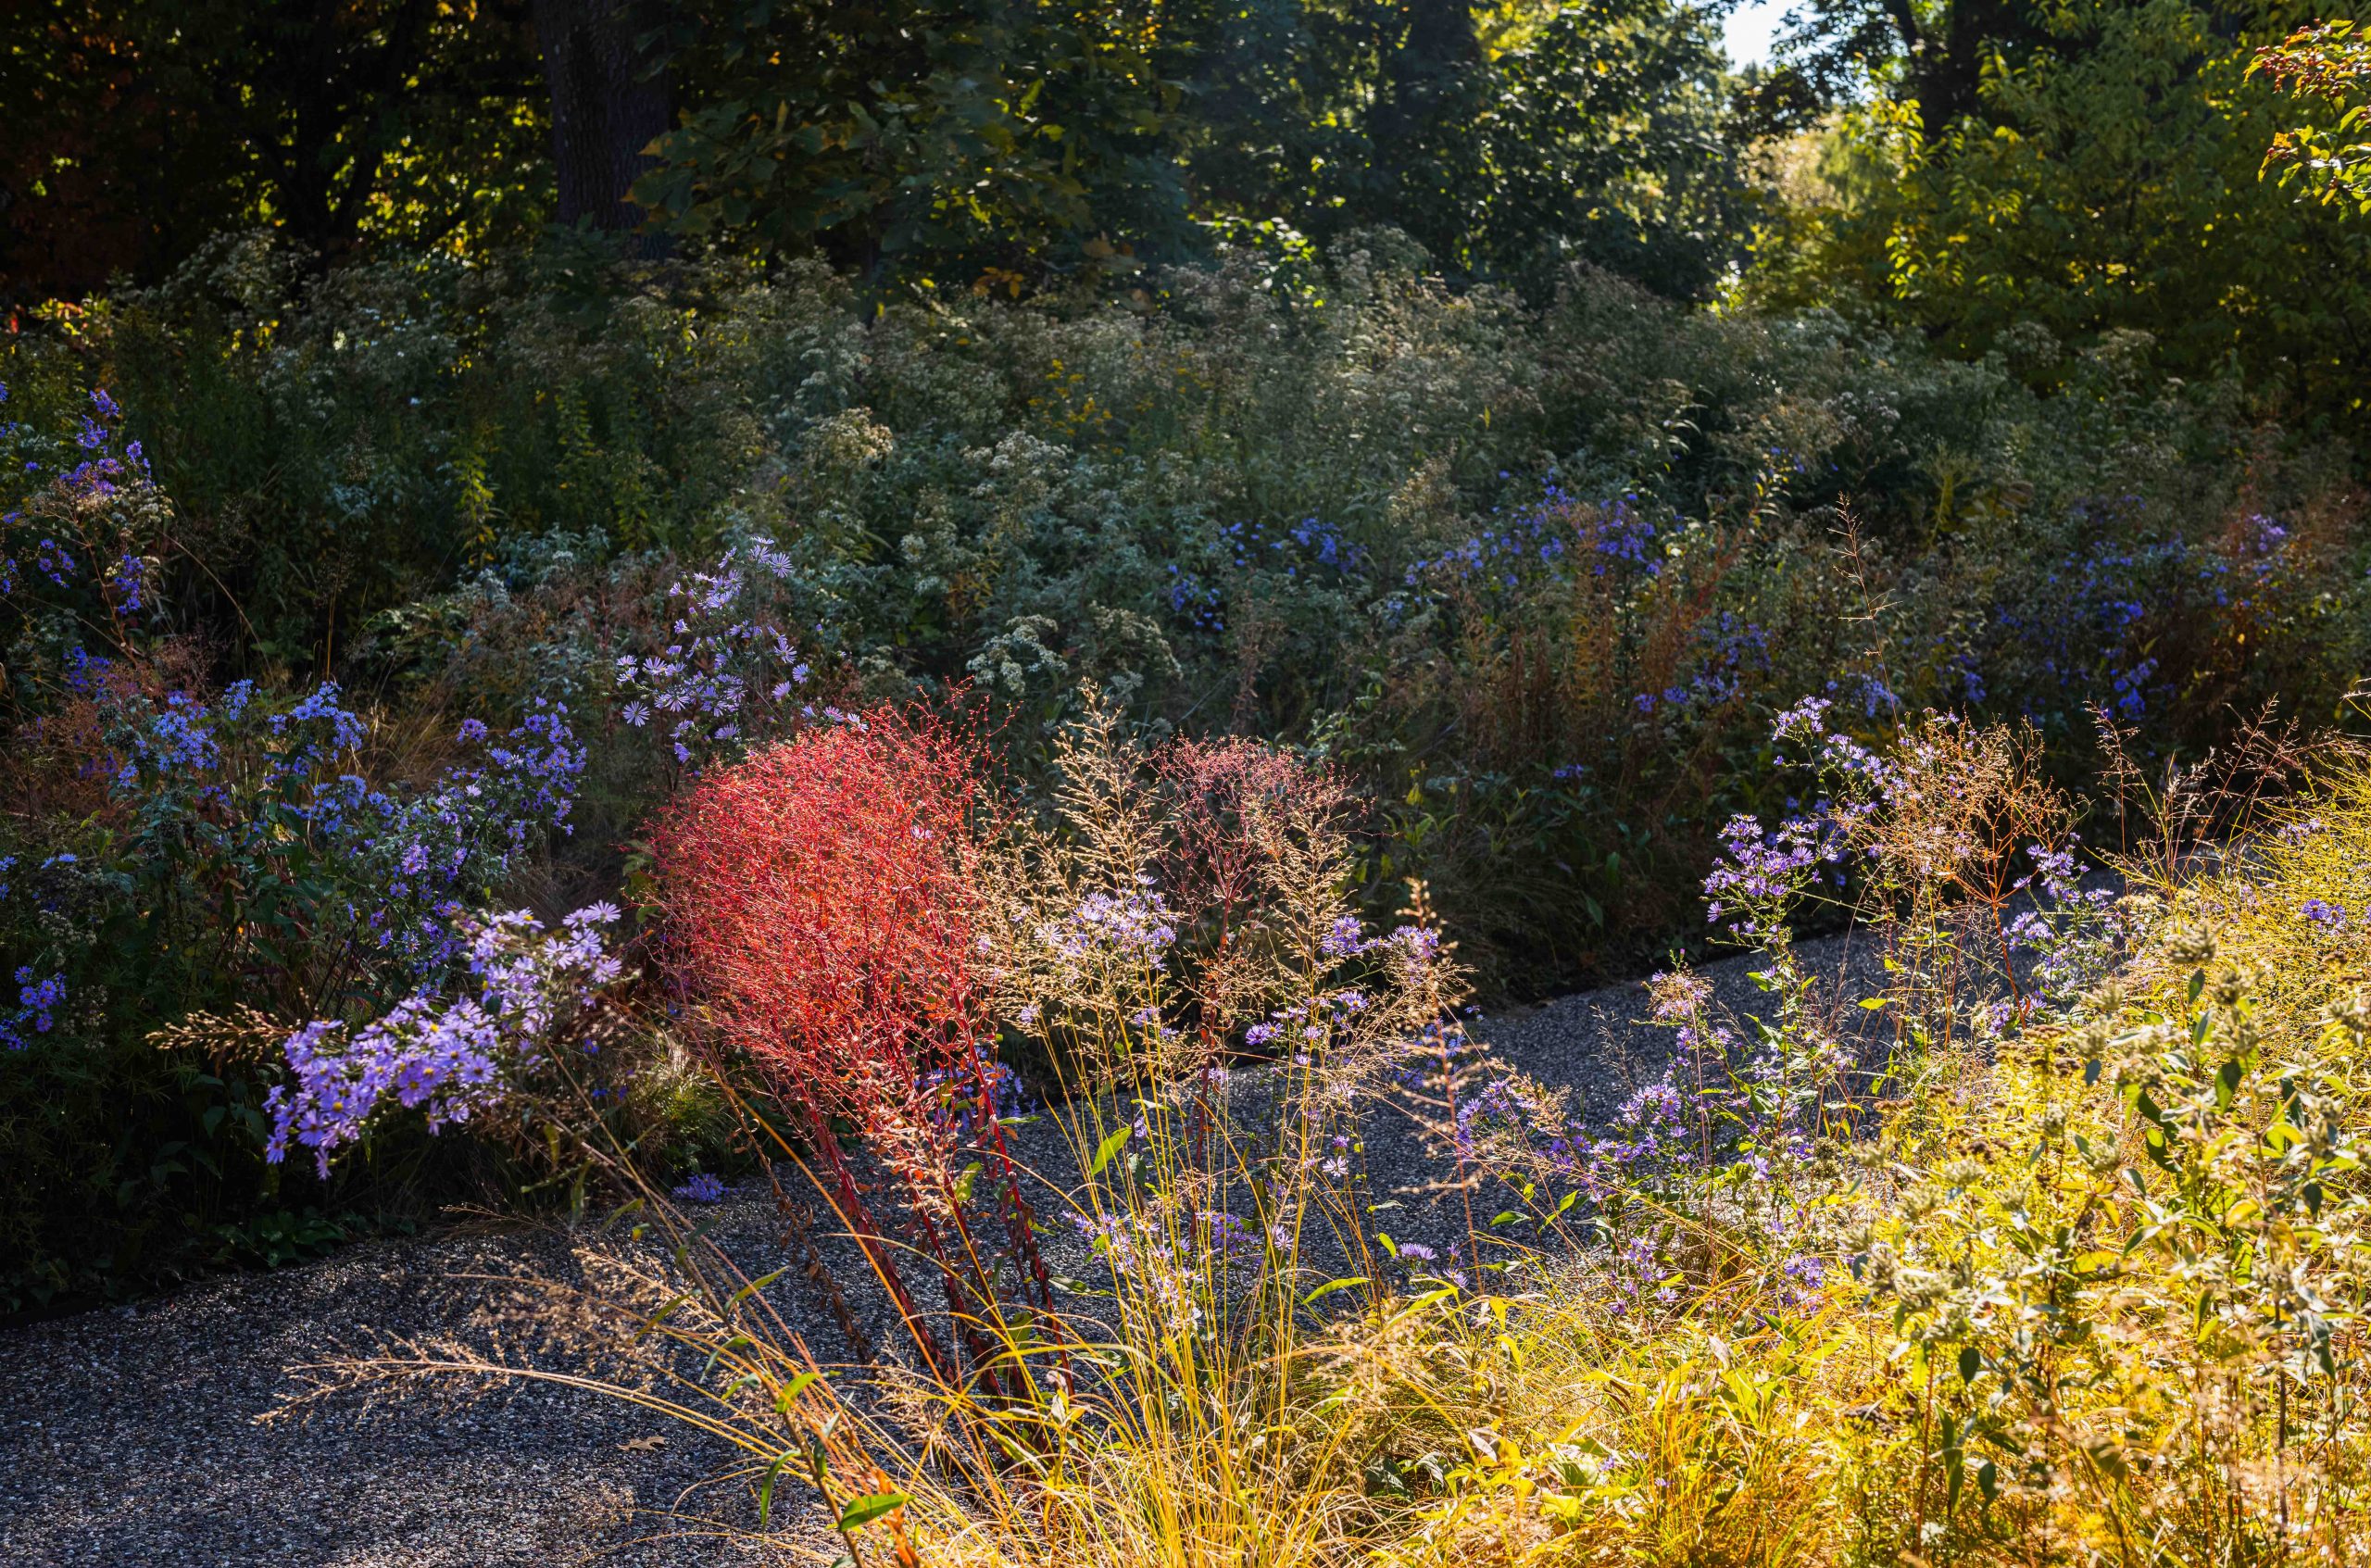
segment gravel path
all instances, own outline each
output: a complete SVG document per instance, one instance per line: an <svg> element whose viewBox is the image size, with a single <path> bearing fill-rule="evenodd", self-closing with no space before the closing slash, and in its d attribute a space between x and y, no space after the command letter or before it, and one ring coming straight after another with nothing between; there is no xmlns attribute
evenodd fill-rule
<svg viewBox="0 0 2371 1568"><path fill-rule="evenodd" d="M538 1568L592 1559L636 1567L756 1563L755 1549L670 1524L669 1511L729 1512L737 1500L692 1492L723 1460L718 1448L612 1399L543 1387L461 1410L415 1404L324 1405L300 1424L258 1425L254 1418L293 1391L284 1369L332 1351L368 1348L373 1335L431 1334L459 1323L487 1294L470 1275L525 1263L566 1272L571 1250L564 1236L510 1229L360 1244L325 1261L272 1273L225 1277L154 1302L4 1330L6 1376L0 1376L0 1563L51 1568ZM1668 1036L1646 1025L1643 987L1630 985L1574 997L1480 1026L1498 1055L1601 1116L1662 1066ZM784 1263L770 1192L742 1191L721 1206L714 1224L732 1253L752 1275ZM1425 1158L1406 1127L1377 1126L1368 1136L1369 1165L1378 1185L1423 1180ZM1762 1005L1742 958L1707 967L1720 1002L1741 1013ZM1839 940L1813 946L1818 962L1859 961ZM797 1322L823 1320L813 1299L792 1298ZM1404 1235L1423 1235L1439 1221L1411 1210ZM836 1336L818 1330L820 1355Z"/></svg>

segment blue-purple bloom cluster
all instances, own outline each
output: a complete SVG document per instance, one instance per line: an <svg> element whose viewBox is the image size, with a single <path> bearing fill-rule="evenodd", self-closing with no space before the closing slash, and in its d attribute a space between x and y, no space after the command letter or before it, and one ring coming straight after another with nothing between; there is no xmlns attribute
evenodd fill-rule
<svg viewBox="0 0 2371 1568"><path fill-rule="evenodd" d="M1039 939L1065 958L1074 960L1115 961L1160 967L1178 933L1161 892L1147 884L1117 895L1090 891L1070 913L1039 928Z"/></svg>
<svg viewBox="0 0 2371 1568"><path fill-rule="evenodd" d="M19 1050L30 1045L29 1035L48 1034L55 1025L55 1012L66 1000L67 984L63 972L42 977L30 966L19 966L14 974L19 1004L13 1013L0 1019L0 1046Z"/></svg>
<svg viewBox="0 0 2371 1568"><path fill-rule="evenodd" d="M1640 515L1636 494L1615 496L1595 506L1585 506L1550 483L1540 504L1495 531L1470 537L1436 556L1418 559L1406 570L1405 582L1412 589L1429 583L1513 589L1539 576L1561 582L1576 575L1601 578L1625 573L1652 577L1661 571L1656 525Z"/></svg>
<svg viewBox="0 0 2371 1568"><path fill-rule="evenodd" d="M1823 879L1843 886L1854 833L1899 782L1893 764L1847 734L1830 729L1826 719L1837 704L1832 696L1807 696L1775 716L1771 735L1777 746L1803 747L1811 755L1795 759L1814 765L1838 786L1842 798L1818 797L1806 806L1792 797L1787 803L1790 814L1770 830L1750 813L1733 816L1721 830L1722 859L1703 882L1709 921L1729 920L1739 935L1765 935L1785 907ZM1874 691L1890 701L1892 694L1872 677L1862 685L1865 699ZM1789 766L1789 756L1783 750L1773 755L1774 767Z"/></svg>
<svg viewBox="0 0 2371 1568"><path fill-rule="evenodd" d="M1435 960L1440 954L1440 937L1434 929L1405 923L1384 935L1367 936L1363 924L1355 914L1338 916L1319 938L1319 953L1323 958L1339 961L1363 957L1379 957L1404 963L1422 964Z"/></svg>
<svg viewBox="0 0 2371 1568"><path fill-rule="evenodd" d="M2038 843L2026 848L2036 869L2013 884L2013 892L2027 895L2032 902L2009 921L2005 935L2015 951L2035 955L2034 978L2042 989L2061 997L2071 997L2102 978L2112 967L2125 935L2113 887L2083 887L2084 870L2077 855L2078 839L2071 837L2066 845L2054 849Z"/></svg>
<svg viewBox="0 0 2371 1568"><path fill-rule="evenodd" d="M0 598L14 598L22 587L44 584L72 596L61 608L89 623L123 623L144 609L154 609L157 562L137 535L145 523L141 509L104 506L128 488L150 483L150 467L138 441L118 445L120 408L102 388L89 394L94 414L82 415L70 445L82 456L45 464L36 458L26 458L19 472L38 490L44 491L51 504L0 512ZM23 422L0 422L0 440L21 450L50 451ZM93 576L85 581L74 537L78 533L81 546L94 553ZM0 403L6 402L6 388L0 384Z"/></svg>
<svg viewBox="0 0 2371 1568"><path fill-rule="evenodd" d="M1265 1022L1248 1028L1244 1042L1248 1048L1259 1049L1281 1044L1296 1044L1308 1047L1322 1046L1372 1004L1372 998L1362 990L1347 986L1275 1009ZM1305 1051L1298 1060L1307 1060Z"/></svg>
<svg viewBox="0 0 2371 1568"><path fill-rule="evenodd" d="M1365 565L1364 550L1343 538L1336 525L1310 516L1275 535L1260 522L1238 521L1223 525L1217 531L1236 572L1274 570L1290 579L1300 575L1303 566L1319 566L1336 571L1355 571Z"/></svg>
<svg viewBox="0 0 2371 1568"><path fill-rule="evenodd" d="M1157 1215L1123 1213L1069 1214L1070 1224L1120 1278L1144 1277L1168 1307L1186 1305L1186 1294L1205 1258L1220 1271L1260 1267L1271 1248L1283 1254L1293 1250L1291 1228L1279 1224L1263 1231L1227 1210L1198 1209L1181 1226L1184 1257Z"/></svg>
<svg viewBox="0 0 2371 1568"><path fill-rule="evenodd" d="M2129 545L2105 541L2045 571L2036 589L1998 609L1994 630L2002 649L2038 662L2040 673L2060 690L2078 698L2103 696L2119 718L2138 721L2168 692L2159 660L2148 651L2180 618L2205 608L2255 613L2303 568L2284 525L2256 513L2243 519L2222 537L2202 542L2169 537ZM2077 511L2099 531L2122 530L2132 498L2088 503Z"/></svg>
<svg viewBox="0 0 2371 1568"><path fill-rule="evenodd" d="M671 1189L674 1197L680 1200L698 1204L711 1204L721 1201L727 1191L721 1180L712 1173L703 1172L694 1173Z"/></svg>
<svg viewBox="0 0 2371 1568"><path fill-rule="evenodd" d="M132 692L112 702L112 785L157 832L177 839L194 831L216 859L277 865L299 844L327 857L344 893L342 915L370 947L424 978L448 964L461 949L456 923L473 897L499 883L540 831L566 831L586 752L575 743L564 707L537 701L520 723L497 738L478 720L464 721L458 737L480 757L449 766L432 786L417 793L379 789L350 770L368 729L330 682L291 705L276 708L257 697L251 683L239 682L210 704L179 692L155 703Z"/></svg>
<svg viewBox="0 0 2371 1568"><path fill-rule="evenodd" d="M1765 673L1772 668L1767 635L1761 627L1723 610L1699 626L1695 636L1700 649L1697 669L1685 684L1669 685L1660 692L1641 692L1633 698L1633 706L1641 715L1669 709L1714 708L1745 696L1749 673Z"/></svg>
<svg viewBox="0 0 2371 1568"><path fill-rule="evenodd" d="M1493 1078L1458 1102L1451 1129L1452 1147L1460 1160L1472 1160L1490 1148L1516 1144L1544 1148L1552 1166L1566 1167L1574 1151L1573 1130L1556 1106L1537 1094L1530 1085L1517 1078Z"/></svg>
<svg viewBox="0 0 2371 1568"><path fill-rule="evenodd" d="M1369 564L1365 550L1345 537L1336 524L1311 516L1276 532L1261 522L1240 521L1219 527L1215 543L1220 558L1208 562L1208 575L1174 562L1168 565L1165 597L1171 611L1197 631L1215 634L1226 631L1227 582L1253 574L1299 583L1337 580L1364 572Z"/></svg>
<svg viewBox="0 0 2371 1568"><path fill-rule="evenodd" d="M491 917L469 931L469 965L476 993L450 998L425 990L358 1030L340 1021L316 1021L291 1035L282 1047L295 1087L275 1086L265 1100L274 1123L266 1158L284 1160L292 1143L314 1150L319 1172L326 1177L333 1150L361 1139L389 1101L407 1110L424 1110L431 1132L463 1123L501 1104L513 1088L547 1064L558 1047L555 1026L571 1010L590 1005L599 992L621 979L621 965L606 950L601 929L619 918L614 907L600 903L570 915L554 933L525 910Z"/></svg>
<svg viewBox="0 0 2371 1568"><path fill-rule="evenodd" d="M759 610L757 585L787 582L795 565L771 540L759 537L725 553L712 569L670 585L670 641L655 654L620 656L614 669L625 722L635 728L659 725L676 763L688 767L744 746L779 726L813 672L785 633ZM811 706L799 703L797 711L805 718L816 717Z"/></svg>
<svg viewBox="0 0 2371 1568"><path fill-rule="evenodd" d="M1778 907L1803 893L1824 868L1840 863L1846 852L1845 810L1824 802L1811 811L1788 817L1776 829L1765 831L1757 818L1740 812L1721 830L1723 859L1704 880L1708 920L1732 919L1742 935L1759 935Z"/></svg>
<svg viewBox="0 0 2371 1568"><path fill-rule="evenodd" d="M1212 633L1223 633L1225 626L1223 592L1218 585L1205 582L1198 574L1182 571L1173 561L1167 569L1171 580L1165 595L1171 610L1198 630Z"/></svg>
<svg viewBox="0 0 2371 1568"><path fill-rule="evenodd" d="M975 1066L956 1065L930 1071L918 1077L917 1087L931 1106L929 1113L935 1123L960 1139L972 1139L985 1133L981 1104L982 1087L985 1081L987 1101L986 1117L1004 1122L1029 1114L1033 1107L1024 1081L1009 1066L994 1059L986 1046L974 1046L979 1058Z"/></svg>

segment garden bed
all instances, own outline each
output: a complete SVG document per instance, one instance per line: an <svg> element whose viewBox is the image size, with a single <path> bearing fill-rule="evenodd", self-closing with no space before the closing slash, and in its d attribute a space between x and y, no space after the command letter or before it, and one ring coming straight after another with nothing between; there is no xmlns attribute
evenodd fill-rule
<svg viewBox="0 0 2371 1568"><path fill-rule="evenodd" d="M390 1338L457 1330L490 1298L489 1277L522 1269L567 1273L574 1244L607 1246L597 1229L574 1234L471 1223L420 1238L365 1243L313 1265L222 1278L155 1301L6 1329L9 1377L0 1391L0 1559L68 1567L111 1564L370 1568L496 1568L569 1561L596 1542L625 1566L761 1562L754 1550L668 1519L671 1511L748 1520L747 1500L696 1490L728 1457L662 1419L597 1395L535 1386L478 1403L333 1399L268 1425L256 1420L295 1392L289 1367ZM1630 984L1481 1022L1475 1031L1508 1065L1574 1093L1575 1106L1598 1120L1662 1068L1670 1034L1648 1024L1645 987ZM708 1214L712 1234L753 1276L795 1262L783 1248L772 1192L757 1181L737 1188ZM1410 1128L1385 1113L1366 1134L1374 1187L1418 1186L1440 1175ZM813 1287L792 1279L772 1287L785 1316L827 1363L847 1351ZM1460 1228L1431 1197L1411 1198L1392 1229L1439 1247ZM1750 1011L1760 998L1745 956L1706 967L1719 1005ZM850 1289L850 1303L877 1338L895 1337L880 1292ZM861 1278L853 1248L825 1245L828 1267L844 1283ZM1806 947L1822 967L1856 956L1850 937Z"/></svg>

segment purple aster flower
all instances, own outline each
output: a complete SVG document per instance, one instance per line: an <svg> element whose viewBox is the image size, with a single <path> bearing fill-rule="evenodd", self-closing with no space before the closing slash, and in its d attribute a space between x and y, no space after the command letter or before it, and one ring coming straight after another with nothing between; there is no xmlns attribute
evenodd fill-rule
<svg viewBox="0 0 2371 1568"><path fill-rule="evenodd" d="M695 1173L672 1189L673 1196L684 1201L701 1204L710 1204L720 1201L726 1194L725 1185L714 1174L703 1172Z"/></svg>

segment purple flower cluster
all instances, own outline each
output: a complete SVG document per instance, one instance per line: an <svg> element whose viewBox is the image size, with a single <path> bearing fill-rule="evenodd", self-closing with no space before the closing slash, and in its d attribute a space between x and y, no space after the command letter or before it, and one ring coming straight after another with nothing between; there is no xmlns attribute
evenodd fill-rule
<svg viewBox="0 0 2371 1568"><path fill-rule="evenodd" d="M1090 891L1068 915L1040 927L1039 939L1069 960L1143 963L1159 968L1177 936L1173 917L1159 890L1147 885L1117 896Z"/></svg>
<svg viewBox="0 0 2371 1568"><path fill-rule="evenodd" d="M1791 797L1786 803L1790 814L1770 830L1750 813L1736 814L1721 829L1722 860L1704 881L1709 921L1732 920L1740 935L1763 935L1786 905L1823 879L1845 885L1844 865L1855 830L1900 784L1895 765L1844 732L1829 730L1827 720L1837 702L1832 696L1806 696L1775 716L1771 735L1777 746L1805 748L1812 755L1796 760L1813 763L1835 784L1842 798L1816 798L1806 807ZM1874 677L1865 677L1862 686L1867 703L1894 701L1891 692ZM1784 750L1773 754L1773 766L1785 768L1791 760Z"/></svg>
<svg viewBox="0 0 2371 1568"><path fill-rule="evenodd" d="M326 1178L332 1149L359 1139L382 1098L391 1095L406 1109L426 1108L431 1131L467 1121L473 1108L493 1103L499 1091L498 1037L495 1022L467 999L445 1006L418 996L407 999L348 1042L344 1025L324 1020L310 1023L285 1041L282 1053L296 1080L295 1094L276 1085L265 1102L275 1122L266 1158L275 1162L284 1160L291 1139L315 1150L320 1173Z"/></svg>
<svg viewBox="0 0 2371 1568"><path fill-rule="evenodd" d="M1167 569L1171 581L1165 594L1172 612L1185 619L1195 629L1213 633L1224 633L1225 627L1223 593L1217 585L1205 583L1198 574L1183 571L1174 561Z"/></svg>
<svg viewBox="0 0 2371 1568"><path fill-rule="evenodd" d="M1599 578L1627 572L1651 577L1661 571L1655 525L1639 515L1636 494L1614 497L1594 507L1580 508L1562 488L1550 483L1540 505L1497 530L1468 538L1436 556L1418 559L1406 570L1405 582L1412 589L1428 582L1511 590L1537 576L1562 582L1576 574Z"/></svg>
<svg viewBox="0 0 2371 1568"><path fill-rule="evenodd" d="M127 486L148 483L148 464L137 441L117 449L119 408L103 389L89 394L95 415L82 415L70 441L81 460L56 464L45 479L41 460L27 458L19 471L28 483L66 506L0 512L0 597L14 597L21 586L44 584L85 599L58 606L88 626L103 620L120 622L155 605L157 563L136 534L150 524L139 508L93 508ZM92 554L87 579L74 540L42 531L44 517L56 517L62 508ZM24 445L33 433L24 422L0 423L0 440Z"/></svg>
<svg viewBox="0 0 2371 1568"><path fill-rule="evenodd" d="M1453 1241L1446 1246L1446 1264L1443 1252L1425 1243L1410 1241L1395 1242L1389 1237L1379 1234L1377 1237L1401 1269L1413 1278L1446 1283L1460 1290L1467 1288L1469 1277L1462 1266L1462 1248Z"/></svg>
<svg viewBox="0 0 2371 1568"><path fill-rule="evenodd" d="M1289 1040L1311 1046L1321 1046L1372 1004L1367 993L1355 988L1341 988L1276 1009L1266 1021L1246 1030L1245 1045L1257 1050Z"/></svg>
<svg viewBox="0 0 2371 1568"><path fill-rule="evenodd" d="M1124 1276L1133 1271L1137 1261L1134 1235L1135 1228L1125 1216L1112 1214L1086 1215L1074 1212L1068 1216L1071 1224L1094 1249L1102 1252L1115 1273Z"/></svg>
<svg viewBox="0 0 2371 1568"><path fill-rule="evenodd" d="M1203 1230L1203 1238L1212 1255L1229 1264L1255 1261L1262 1255L1264 1245L1261 1233L1236 1215L1225 1210L1205 1210L1198 1212L1197 1218Z"/></svg>
<svg viewBox="0 0 2371 1568"><path fill-rule="evenodd" d="M1774 721L1772 737L1778 742L1799 740L1816 746L1828 733L1825 717L1834 704L1831 698L1814 696L1802 698L1793 706L1781 711Z"/></svg>
<svg viewBox="0 0 2371 1568"><path fill-rule="evenodd" d="M1662 709L1714 708L1744 696L1748 673L1769 671L1771 665L1767 636L1762 628L1724 610L1697 628L1697 641L1702 647L1697 671L1685 684L1673 684L1659 692L1641 692L1633 698L1633 707L1643 715Z"/></svg>
<svg viewBox="0 0 2371 1568"><path fill-rule="evenodd" d="M2013 891L2031 894L2033 906L2019 911L2008 923L2005 935L2014 949L2037 955L2035 977L2048 991L2070 997L2103 975L2114 957L2119 934L2114 909L2115 896L2112 887L2084 888L2082 869L2073 840L2057 850L2037 843L2026 847L2036 870L2013 883Z"/></svg>
<svg viewBox="0 0 2371 1568"><path fill-rule="evenodd" d="M1262 574L1298 583L1363 572L1369 564L1364 549L1345 538L1336 524L1310 516L1276 533L1261 522L1237 521L1217 530L1215 558L1209 567L1219 577ZM1198 631L1215 634L1225 631L1227 591L1222 583L1173 561L1167 568L1166 601L1172 612Z"/></svg>
<svg viewBox="0 0 2371 1568"><path fill-rule="evenodd" d="M31 966L19 966L13 974L18 989L19 1006L13 1013L0 1020L0 1046L20 1050L29 1046L28 1031L34 1035L49 1033L55 1025L55 1010L64 1004L67 992L66 979L62 972L42 979ZM0 862L0 868L14 861Z"/></svg>
<svg viewBox="0 0 2371 1568"><path fill-rule="evenodd" d="M694 1173L671 1189L674 1197L681 1200L699 1204L712 1204L721 1200L727 1190L721 1180L714 1174L703 1172Z"/></svg>
<svg viewBox="0 0 2371 1568"><path fill-rule="evenodd" d="M1773 1049L1744 1060L1733 1033L1704 1016L1710 989L1696 976L1684 973L1656 975L1649 985L1656 1022L1675 1030L1676 1056L1660 1077L1634 1090L1599 1126L1568 1116L1520 1079L1495 1078L1460 1102L1455 1140L1461 1156L1520 1148L1574 1184L1579 1194L1602 1206L1640 1192L1671 1201L1701 1179L1733 1167L1748 1173L1757 1185L1770 1181L1775 1158L1805 1158L1813 1146L1807 1128L1820 1098L1805 1085L1833 1087L1844 1062L1834 1051L1813 1049L1785 1060Z"/></svg>
<svg viewBox="0 0 2371 1568"><path fill-rule="evenodd" d="M1513 1079L1494 1078L1458 1102L1451 1131L1452 1144L1460 1159L1471 1159L1486 1146L1509 1140L1536 1147L1544 1134L1549 1145L1570 1135L1556 1107L1537 1096L1527 1085Z"/></svg>
<svg viewBox="0 0 2371 1568"><path fill-rule="evenodd" d="M2224 537L2197 544L2176 536L2125 544L2112 538L2052 564L2031 590L1997 610L1992 630L2001 645L2035 664L2051 686L2078 697L2103 696L2125 720L2140 719L2164 688L2159 661L2146 652L2165 627L2200 609L2256 611L2267 595L2279 592L2301 564L2287 528L2261 514L2249 516ZM2130 498L2087 503L2078 510L2091 533L2129 529ZM1973 655L1962 649L1961 658L1977 692Z"/></svg>
<svg viewBox="0 0 2371 1568"><path fill-rule="evenodd" d="M501 915L478 924L470 934L470 970L478 978L477 995L447 999L423 990L358 1030L335 1020L312 1022L285 1041L282 1051L296 1084L273 1087L265 1102L274 1123L266 1158L283 1160L292 1143L313 1149L320 1173L326 1177L333 1150L361 1139L389 1100L407 1110L424 1110L431 1132L461 1123L501 1104L512 1088L547 1062L554 1047L554 1025L564 1010L591 1003L598 991L621 979L621 965L606 952L600 928L617 920L615 908L599 904L569 915L558 932L549 932L526 910Z"/></svg>
<svg viewBox="0 0 2371 1568"><path fill-rule="evenodd" d="M1304 566L1316 566L1345 572L1358 571L1365 565L1365 552L1344 538L1335 525L1312 516L1288 527L1280 534L1272 534L1262 523L1236 521L1219 528L1220 546L1227 552L1233 569L1238 572L1277 569L1287 578L1298 578Z"/></svg>
<svg viewBox="0 0 2371 1568"><path fill-rule="evenodd" d="M117 789L128 792L186 779L194 784L194 799L228 808L242 797L267 797L296 803L301 812L325 786L324 774L351 757L367 736L363 721L340 704L337 685L327 682L288 708L268 711L257 703L252 681L233 683L211 704L182 692L168 693L159 707L136 695L121 696L113 706L109 734Z"/></svg>
<svg viewBox="0 0 2371 1568"><path fill-rule="evenodd" d="M781 721L813 671L785 633L758 608L762 584L788 582L795 569L789 557L761 536L725 553L712 569L670 585L670 641L655 654L620 656L615 671L623 721L635 728L660 725L676 763L689 767L768 733ZM812 709L800 704L799 714L812 718Z"/></svg>
<svg viewBox="0 0 2371 1568"><path fill-rule="evenodd" d="M566 832L586 752L574 742L564 706L538 703L520 723L496 740L475 720L461 725L461 739L483 747L483 761L451 765L431 788L414 795L390 795L350 774L319 786L306 810L330 839L347 847L372 884L372 896L349 909L374 947L424 976L450 963L462 950L459 920L474 896L499 884L540 831Z"/></svg>
<svg viewBox="0 0 2371 1568"><path fill-rule="evenodd" d="M1161 1222L1153 1214L1098 1213L1092 1216L1073 1212L1069 1223L1092 1249L1101 1254L1116 1277L1144 1276L1156 1289L1166 1306L1177 1307L1200 1273L1201 1262L1205 1258L1221 1271L1259 1267L1271 1246L1282 1253L1292 1250L1289 1228L1278 1224L1265 1233L1229 1211L1207 1209L1194 1211L1181 1248L1172 1243Z"/></svg>
<svg viewBox="0 0 2371 1568"><path fill-rule="evenodd" d="M983 1132L980 1100L983 1079L988 1097L987 1117L1005 1121L1029 1114L1033 1108L1024 1082L1010 1067L993 1059L985 1047L974 1047L980 1057L975 1068L960 1064L928 1072L918 1077L917 1087L933 1104L929 1115L936 1124L961 1139L972 1139Z"/></svg>
<svg viewBox="0 0 2371 1568"><path fill-rule="evenodd" d="M300 843L327 857L335 880L345 885L344 914L373 947L424 977L459 955L455 922L472 897L498 884L538 831L566 828L585 756L569 730L565 709L540 704L497 741L475 720L461 725L462 741L483 746L482 760L451 765L432 787L419 793L383 791L348 770L367 730L329 683L285 709L270 709L242 681L211 704L173 693L159 705L128 697L112 728L115 786L164 831L199 830L210 854L226 861L277 865Z"/></svg>
<svg viewBox="0 0 2371 1568"><path fill-rule="evenodd" d="M1319 954L1325 959L1343 960L1364 956L1374 956L1411 964L1425 964L1438 958L1442 947L1436 931L1411 924L1402 924L1386 935L1366 936L1362 923L1354 914L1337 917L1319 939Z"/></svg>
<svg viewBox="0 0 2371 1568"><path fill-rule="evenodd" d="M1788 817L1775 830L1765 831L1754 816L1739 813L1726 823L1721 833L1724 859L1707 877L1702 886L1708 897L1708 919L1716 922L1727 916L1739 920L1739 931L1755 935L1778 907L1800 894L1823 867L1841 860L1845 847L1839 818L1827 809Z"/></svg>

